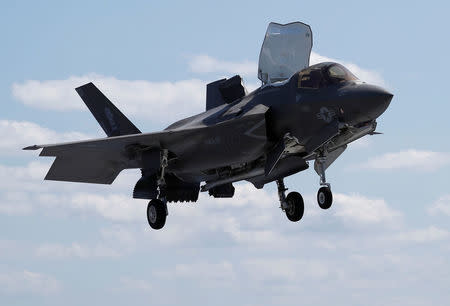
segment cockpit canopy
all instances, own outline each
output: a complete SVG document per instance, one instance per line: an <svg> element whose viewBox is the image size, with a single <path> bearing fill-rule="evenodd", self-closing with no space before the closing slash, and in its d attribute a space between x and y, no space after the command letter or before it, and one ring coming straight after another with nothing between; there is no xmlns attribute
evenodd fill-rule
<svg viewBox="0 0 450 306"><path fill-rule="evenodd" d="M300 71L298 77L298 88L321 88L326 87L331 85L345 82L358 80L358 78L354 75L345 67L337 63L327 62L324 63L316 64Z"/></svg>

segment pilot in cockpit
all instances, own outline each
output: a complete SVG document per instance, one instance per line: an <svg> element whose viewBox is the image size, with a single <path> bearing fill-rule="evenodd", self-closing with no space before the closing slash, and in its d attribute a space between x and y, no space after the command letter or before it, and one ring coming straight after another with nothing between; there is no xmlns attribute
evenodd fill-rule
<svg viewBox="0 0 450 306"><path fill-rule="evenodd" d="M327 63L322 63L311 66L299 72L298 84L298 88L314 88L314 89L326 87L335 84L345 83L345 82L358 80L358 78L342 65L335 63L325 62Z"/></svg>

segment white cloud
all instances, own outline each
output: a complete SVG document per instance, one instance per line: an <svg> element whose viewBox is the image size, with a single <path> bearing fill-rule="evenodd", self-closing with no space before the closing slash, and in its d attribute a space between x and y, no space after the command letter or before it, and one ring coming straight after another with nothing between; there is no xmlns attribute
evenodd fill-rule
<svg viewBox="0 0 450 306"><path fill-rule="evenodd" d="M145 219L146 205L140 201L132 199L130 195L118 194L100 195L85 193L77 193L72 196L66 201L59 199L55 199L61 203L67 203L73 210L84 212L97 214L107 219L118 221L132 221Z"/></svg>
<svg viewBox="0 0 450 306"><path fill-rule="evenodd" d="M291 282L302 279L315 280L326 279L329 274L329 269L325 263L317 260L311 260L287 258L276 259L274 258L268 259L255 258L255 259L246 260L242 264L247 274L255 281ZM297 272L301 270L301 274Z"/></svg>
<svg viewBox="0 0 450 306"><path fill-rule="evenodd" d="M257 65L255 62L246 60L244 61L228 61L220 60L210 56L206 55L196 55L191 58L189 62L189 67L192 72L197 73L223 73L233 75L238 74L242 76L251 77L256 77L257 73Z"/></svg>
<svg viewBox="0 0 450 306"><path fill-rule="evenodd" d="M356 194L347 195L338 193L334 195L335 204L333 204L336 208L335 216L342 219L350 225L354 222L362 224L376 224L383 223L392 224L396 223L401 215L401 213L389 207L383 199L372 199Z"/></svg>
<svg viewBox="0 0 450 306"><path fill-rule="evenodd" d="M48 181L44 181L44 177L50 166L50 163L32 162L25 166L6 166L0 165L0 182L3 187L0 193L0 213L8 215L26 215L38 211L46 214L55 215L79 214L100 216L107 219L119 222L127 222L139 220L145 220L145 214L146 204L141 200L131 199L131 191L138 178L134 173L126 173L118 178L117 182L113 186L105 185L96 185Z"/></svg>
<svg viewBox="0 0 450 306"><path fill-rule="evenodd" d="M73 183L47 181L43 180L51 164L46 163L33 162L24 167L0 166L0 181L4 189L0 194L0 213L8 215L26 215L39 210L45 214L56 215L79 214L100 216L107 219L119 222L127 222L139 220L145 220L145 213L146 205L139 200L131 199L131 191L137 177L125 175L119 178L117 184L102 186ZM119 193L122 188L128 188L128 193ZM110 192L114 187L114 193Z"/></svg>
<svg viewBox="0 0 450 306"><path fill-rule="evenodd" d="M28 215L33 211L32 206L29 202L27 196L22 193L18 192L6 192L0 195L0 213L7 215Z"/></svg>
<svg viewBox="0 0 450 306"><path fill-rule="evenodd" d="M365 149L371 146L372 144L372 140L368 137L370 136L366 136L361 138L360 138L350 144L350 148L359 149Z"/></svg>
<svg viewBox="0 0 450 306"><path fill-rule="evenodd" d="M235 74L251 78L256 78L258 63L251 61L223 61L207 55L198 55L192 57L189 63L190 70L195 73L212 73ZM355 64L350 62L323 56L315 52L311 52L310 61L310 65L311 65L323 62L335 62L340 63L349 69L359 78L363 81L373 84L384 86L386 85L380 73L375 71L362 68Z"/></svg>
<svg viewBox="0 0 450 306"><path fill-rule="evenodd" d="M128 195L121 193L112 193L107 194L103 192L101 194L84 192L80 192L76 190L68 191L59 193L56 189L52 192L32 194L33 201L30 201L31 209L39 207L44 213L56 215L77 214L103 217L108 220L119 222L128 222L145 220L146 204L139 200L133 199ZM52 187L56 187L54 182Z"/></svg>
<svg viewBox="0 0 450 306"><path fill-rule="evenodd" d="M34 250L34 254L39 257L47 259L60 259L79 258L83 259L92 258L116 258L121 257L133 252L136 247L136 233L122 226L117 226L112 228L99 230L101 238L99 242L92 244L74 242L70 244L50 243L44 243L38 246Z"/></svg>
<svg viewBox="0 0 450 306"><path fill-rule="evenodd" d="M407 242L413 242L420 243L436 241L444 240L450 238L450 232L446 230L438 228L434 226L429 226L429 227L422 229L413 230L399 233L393 236L394 241L395 240Z"/></svg>
<svg viewBox="0 0 450 306"><path fill-rule="evenodd" d="M57 293L61 290L61 283L53 277L47 275L29 271L25 270L21 272L0 272L0 292L7 294L27 294L48 295L52 294Z"/></svg>
<svg viewBox="0 0 450 306"><path fill-rule="evenodd" d="M42 172L37 165L33 168L21 167L16 175L9 166L11 186L9 192L15 193L22 189L20 177L28 184L35 183L20 191L33 201L34 218L40 219L49 212L66 212L74 219L80 219L79 215L93 226L100 226L99 232L80 228L80 237L89 233L86 241L56 243L45 241L50 236L44 236L44 242L34 241L28 256L34 256L32 262L45 263L62 261L68 265L77 261L94 273L101 271L96 266L97 259L114 258L104 262L105 267L128 264L133 261L141 264L142 258L152 258L158 265L145 265L141 276L113 272L108 276L115 295L157 293L163 296L170 287L191 288L189 284L202 284L200 287L232 294L236 287L258 298L253 303L261 305L269 294L291 301L303 296L312 297L304 293L319 288L325 281L329 286L318 293L327 292L331 296L339 296L343 290L383 290L387 288L402 289L411 284L410 276L420 278L423 283L432 280L446 281L446 275L432 275L440 270L447 271L448 261L438 262L436 254L428 253L424 259L421 254L409 254L397 245L401 242L418 244L432 239L437 242L425 246L435 248L449 240L445 229L432 227L407 231L400 224L400 228L387 226L400 220L401 215L388 205L387 201L354 194L335 194L335 203L329 211L318 210L314 195L304 194L306 209L304 219L298 223L290 223L278 208L278 200L274 189L257 190L249 183L236 184L236 195L234 199L213 199L203 193L197 204L169 204L170 214L165 228L160 231L149 230L145 217L145 203L130 198L130 191L134 182L120 187L43 182L37 173ZM360 231L361 224L373 226L374 231ZM176 304L190 293L178 292ZM113 228L100 228L107 223L116 223ZM43 192L34 186L50 186ZM74 229L70 227L72 220L64 231ZM347 224L346 230L342 232L342 224ZM32 179L25 177L35 172ZM97 220L98 215L107 221ZM319 299L316 304L326 303ZM310 214L317 209L319 214ZM107 212L109 206L114 213ZM3 245L9 249L9 242Z"/></svg>
<svg viewBox="0 0 450 306"><path fill-rule="evenodd" d="M77 132L73 132L59 133L31 122L23 121L0 120L0 139L2 140L0 143L0 154L5 155L16 155L26 146L34 144L45 144L79 140L91 138L91 136Z"/></svg>
<svg viewBox="0 0 450 306"><path fill-rule="evenodd" d="M448 195L441 196L434 204L429 207L428 212L429 214L434 215L444 214L445 215L450 216L450 194L446 194Z"/></svg>
<svg viewBox="0 0 450 306"><path fill-rule="evenodd" d="M211 205L217 206L222 208L225 207L251 207L268 208L273 207L273 203L278 202L278 196L274 193L269 192L264 189L256 189L253 184L247 183L240 183L235 186L235 194L239 196L239 201L237 201L233 198L228 198L220 199L220 202L216 203L211 203ZM255 199L259 199L256 202Z"/></svg>
<svg viewBox="0 0 450 306"><path fill-rule="evenodd" d="M33 161L24 166L10 166L0 165L0 182L2 185L2 192L0 192L0 207L2 204L21 205L29 205L32 207L35 202L35 195L44 195L48 192L66 194L75 192L79 190L92 190L92 188L97 189L105 186L98 187L86 184L69 183L49 181L44 181L45 175L50 167L51 162ZM31 194L34 196L30 198Z"/></svg>
<svg viewBox="0 0 450 306"><path fill-rule="evenodd" d="M29 80L22 83L13 83L12 88L13 96L24 104L38 108L62 111L69 110L88 110L74 89L89 82L93 82L113 103L127 115L134 116L139 116L159 123L179 119L183 116L191 115L203 111L205 103L206 83L197 79L193 79L170 82L152 82L141 80L120 80L116 78L93 74L78 76L71 76L67 79L42 81L34 80Z"/></svg>
<svg viewBox="0 0 450 306"><path fill-rule="evenodd" d="M134 248L136 245L137 240L135 236L136 236L134 232L131 231L127 228L123 226L115 226L117 227L103 229L100 231L101 235L106 242L110 244L112 243L116 245L124 246L128 249Z"/></svg>
<svg viewBox="0 0 450 306"><path fill-rule="evenodd" d="M117 185L105 186L71 183L42 181L50 164L32 162L26 167L12 167L0 166L0 180L8 190L0 193L0 212L9 215L24 215L38 211L44 214L57 215L82 215L99 216L108 220L121 223L135 222L146 223L145 217L147 201L132 199L130 194L138 175L119 177ZM256 189L249 183L238 183L236 187L236 193L234 199L215 199L201 192L199 202L195 206L187 204L183 205L169 204L171 213L169 219L170 224L164 229L164 233L154 238L164 244L176 244L194 237L204 231L224 234L237 244L263 245L268 243L283 244L287 243L283 232L289 224L277 229L278 222L287 221L278 209L279 204L276 192ZM373 199L353 194L349 195L336 193L334 197L335 202L333 206L334 216L327 215L326 217L350 225L355 222L362 224L389 224L398 219L400 213L389 207L383 199ZM321 223L322 212L314 206L306 209L303 223ZM310 202L315 204L315 196L304 195L306 206ZM61 252L76 252L76 246L70 246ZM192 220L202 220L202 222L192 222Z"/></svg>
<svg viewBox="0 0 450 306"><path fill-rule="evenodd" d="M35 252L36 256L45 258L50 259L60 259L76 257L82 259L95 257L100 258L114 258L119 257L123 255L120 251L111 247L101 244L93 246L89 246L74 242L69 245L55 244L49 243L43 244L36 248Z"/></svg>
<svg viewBox="0 0 450 306"><path fill-rule="evenodd" d="M47 109L60 111L73 110L88 110L74 89L89 82L93 82L120 109L128 116L138 116L159 123L171 122L193 114L202 112L204 109L206 93L206 86L208 82L197 79L190 79L171 82L169 81L153 82L142 80L121 80L114 77L100 75L93 73L79 76L72 76L62 80L28 80L22 83L13 83L12 88L12 94L18 100L27 105L42 109ZM196 73L208 73L212 72L230 75L237 74L256 79L257 69L257 63L250 61L223 61L207 55L193 56L189 63L190 70ZM311 57L311 63L322 61L337 61L345 65L364 81L376 84L384 85L384 81L377 72L364 69L352 63L328 58L312 52ZM248 86L250 90L256 88L256 83Z"/></svg>
<svg viewBox="0 0 450 306"><path fill-rule="evenodd" d="M361 80L368 83L377 85L382 86L386 86L386 84L380 73L372 70L365 69L355 64L350 62L323 56L315 52L311 52L310 65L311 65L323 62L336 62L342 64Z"/></svg>
<svg viewBox="0 0 450 306"><path fill-rule="evenodd" d="M203 262L197 262L185 264L175 264L172 268L156 272L155 275L168 279L188 279L200 281L207 283L210 282L217 282L230 281L235 279L235 273L233 265L227 261L217 263Z"/></svg>
<svg viewBox="0 0 450 306"><path fill-rule="evenodd" d="M175 267L175 275L179 277L190 278L200 278L206 281L215 280L226 280L234 277L234 272L232 264L228 262L223 262L219 263L206 263L184 264L177 264Z"/></svg>
<svg viewBox="0 0 450 306"><path fill-rule="evenodd" d="M25 166L8 166L0 165L0 182L2 186L2 190L0 193L0 212L9 215L23 215L31 213L33 210L33 205L35 202L30 196L31 193L48 192L50 185L42 183L43 179L50 166L50 163L36 162L32 162ZM72 188L74 186L62 185L60 187L60 191L67 190L67 187Z"/></svg>
<svg viewBox="0 0 450 306"><path fill-rule="evenodd" d="M404 169L408 169L422 171L433 171L450 164L450 153L444 152L439 152L420 150L411 149L392 153L387 153L380 156L369 159L366 163L360 165L361 168L381 170Z"/></svg>

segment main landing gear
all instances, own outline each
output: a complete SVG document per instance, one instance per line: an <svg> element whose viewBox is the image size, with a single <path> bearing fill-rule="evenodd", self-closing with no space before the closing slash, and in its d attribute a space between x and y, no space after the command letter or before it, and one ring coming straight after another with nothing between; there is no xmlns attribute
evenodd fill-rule
<svg viewBox="0 0 450 306"><path fill-rule="evenodd" d="M168 164L168 150L162 150L161 159L161 170L157 182L159 189L159 194L157 199L153 199L148 203L147 210L147 219L149 224L152 228L157 230L163 228L165 224L168 213L167 205L166 192L166 183L164 177L165 173L165 169Z"/></svg>
<svg viewBox="0 0 450 306"><path fill-rule="evenodd" d="M159 199L153 199L148 203L147 210L147 219L150 226L154 229L160 229L165 225L167 214L167 203L166 203Z"/></svg>
<svg viewBox="0 0 450 306"><path fill-rule="evenodd" d="M283 179L277 180L278 193L281 206L280 207L286 214L287 217L290 221L295 222L299 221L303 217L304 211L304 202L302 197L300 193L296 192L290 192L286 198L285 193L288 189L285 187Z"/></svg>

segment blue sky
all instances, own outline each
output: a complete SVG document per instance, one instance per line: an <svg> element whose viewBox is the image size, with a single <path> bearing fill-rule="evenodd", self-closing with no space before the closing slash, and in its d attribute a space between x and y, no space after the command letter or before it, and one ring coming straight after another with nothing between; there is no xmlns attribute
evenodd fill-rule
<svg viewBox="0 0 450 306"><path fill-rule="evenodd" d="M147 304L162 305L196 305L200 303L219 305L292 305L300 303L322 305L447 305L450 298L450 190L448 186L450 165L448 76L450 45L448 41L448 4L437 1L397 3L392 1L268 2L255 1L199 2L76 1L16 1L0 3L0 68L0 99L2 107L0 124L0 304L11 305ZM257 86L256 65L264 33L270 20L282 23L298 20L311 24L314 38L312 61L328 58L341 62L366 81L381 84L395 94L390 107L378 121L378 129L385 135L368 137L352 145L326 172L336 198L331 210L321 211L314 200L320 180L312 169L288 178L288 188L302 192L305 200L305 217L298 223L290 223L280 210L273 183L258 191L246 183L238 183L235 199L214 199L202 194L197 204L171 205L167 226L161 231L150 231L145 217L146 201L131 199L131 191L140 173L125 170L111 187L42 181L52 160L19 149L31 144L57 142L103 136L102 131L73 89L92 80L142 131L160 130L173 121L202 111L204 107L205 83L241 72L249 88Z"/></svg>

